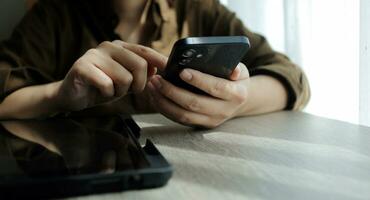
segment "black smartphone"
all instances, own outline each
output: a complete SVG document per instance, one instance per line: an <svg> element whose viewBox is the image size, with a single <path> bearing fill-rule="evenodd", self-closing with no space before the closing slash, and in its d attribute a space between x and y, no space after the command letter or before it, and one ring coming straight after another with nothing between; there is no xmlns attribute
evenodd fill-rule
<svg viewBox="0 0 370 200"><path fill-rule="evenodd" d="M191 37L178 40L174 45L165 70L163 76L164 78L175 85L189 90L196 93L204 94L204 92L184 82L179 76L182 70L186 68L190 68L215 76L228 79L237 65L245 55L250 47L250 44L248 38L244 36L223 36L221 37Z"/></svg>
<svg viewBox="0 0 370 200"><path fill-rule="evenodd" d="M0 196L4 199L39 199L77 196L97 193L116 192L126 190L160 187L167 183L172 173L172 167L149 140L143 148L139 143L140 129L132 119L121 116L103 117L105 118L50 119L43 121L34 120L24 121L8 121L0 122Z"/></svg>

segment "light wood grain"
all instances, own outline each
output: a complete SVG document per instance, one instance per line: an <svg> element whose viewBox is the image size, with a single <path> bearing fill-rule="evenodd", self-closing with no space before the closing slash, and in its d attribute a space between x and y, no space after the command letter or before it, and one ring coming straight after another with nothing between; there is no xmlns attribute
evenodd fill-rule
<svg viewBox="0 0 370 200"><path fill-rule="evenodd" d="M175 169L174 176L164 188L101 195L78 198L87 200L98 199L220 199L354 199L370 199L370 128L363 127L326 119L298 112L282 112L266 115L232 120L217 129L209 130L196 130L176 124L157 114L151 115L139 115L134 117L142 129L142 144L147 137L152 140Z"/></svg>

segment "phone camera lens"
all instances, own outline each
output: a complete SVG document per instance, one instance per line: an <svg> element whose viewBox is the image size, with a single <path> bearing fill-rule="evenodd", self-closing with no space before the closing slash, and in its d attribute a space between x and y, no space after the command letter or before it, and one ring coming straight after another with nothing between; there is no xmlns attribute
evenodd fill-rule
<svg viewBox="0 0 370 200"><path fill-rule="evenodd" d="M191 58L185 58L187 59L183 59L178 63L181 65L185 65L191 62Z"/></svg>
<svg viewBox="0 0 370 200"><path fill-rule="evenodd" d="M190 50L186 50L183 54L183 57L187 58L192 57L195 53L196 55L196 51L193 49L188 49Z"/></svg>
<svg viewBox="0 0 370 200"><path fill-rule="evenodd" d="M203 54L198 54L197 53L196 58L202 58L203 56Z"/></svg>

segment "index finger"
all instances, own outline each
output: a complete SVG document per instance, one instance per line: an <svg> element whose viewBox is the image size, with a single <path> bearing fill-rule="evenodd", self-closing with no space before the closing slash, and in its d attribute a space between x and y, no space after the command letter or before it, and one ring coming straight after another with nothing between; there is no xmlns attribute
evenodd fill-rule
<svg viewBox="0 0 370 200"><path fill-rule="evenodd" d="M140 45L128 43L121 41L121 45L125 48L126 48L132 51L138 55L144 58L148 63L151 67L160 68L158 69L164 70L166 66L168 58L151 48Z"/></svg>

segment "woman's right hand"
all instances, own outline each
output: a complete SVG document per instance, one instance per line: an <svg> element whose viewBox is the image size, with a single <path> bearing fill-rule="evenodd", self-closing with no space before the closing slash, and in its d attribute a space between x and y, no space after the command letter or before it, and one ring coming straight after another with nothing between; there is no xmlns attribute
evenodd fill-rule
<svg viewBox="0 0 370 200"><path fill-rule="evenodd" d="M77 111L115 100L124 96L130 91L135 93L139 93L143 91L146 85L148 78L155 74L157 68L164 69L167 62L167 58L150 48L139 45L126 43L122 41L115 41L113 42L103 42L97 48L88 50L84 55L77 60L69 71L64 79L56 84L54 99L56 104L57 110L62 111Z"/></svg>

